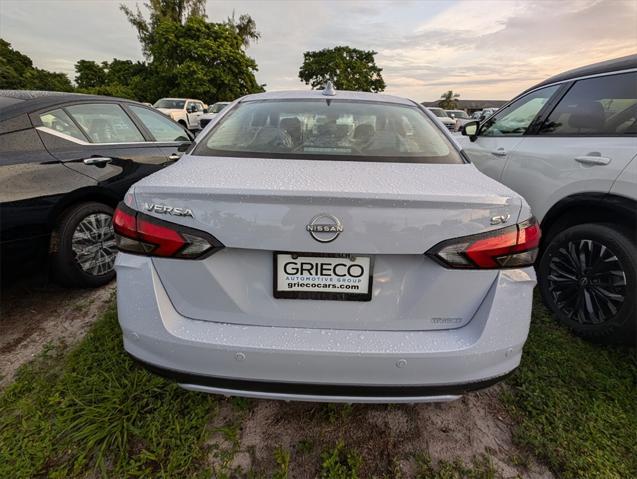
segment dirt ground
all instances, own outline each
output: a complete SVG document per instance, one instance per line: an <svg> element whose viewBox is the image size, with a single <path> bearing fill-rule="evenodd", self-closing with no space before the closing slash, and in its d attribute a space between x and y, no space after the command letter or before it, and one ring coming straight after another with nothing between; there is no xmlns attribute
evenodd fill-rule
<svg viewBox="0 0 637 479"><path fill-rule="evenodd" d="M498 400L501 386L496 386L484 391L470 394L454 402L434 404L400 405L368 405L336 406L333 410L319 404L255 400L241 424L238 444L225 446L236 450L230 469L265 471L276 471L275 452L278 448L291 451L293 459L290 465L289 478L314 477L320 466L320 452L334 448L339 440L343 440L349 450L354 449L362 453L361 477L386 477L387 471L393 471L394 477L413 478L417 472L416 456L428 455L435 466L440 461L452 462L458 460L467 465L482 455L488 456L499 475L505 478L553 478L552 472L512 444L511 421ZM216 430L225 430L232 424L232 405L224 403L212 426ZM219 465L219 451L214 450L210 459L213 466ZM218 434L213 440L223 444Z"/></svg>
<svg viewBox="0 0 637 479"><path fill-rule="evenodd" d="M18 368L37 354L47 345L55 345L60 343L71 344L81 339L92 322L99 317L114 294L115 282L96 290L66 289L52 284L38 276L19 279L9 286L3 285L0 295L0 389L9 382Z"/></svg>
<svg viewBox="0 0 637 479"><path fill-rule="evenodd" d="M548 469L526 455L513 444L511 433L511 421L498 400L501 384L484 391L470 394L457 401L439 404L326 406L321 404L253 400L238 420L236 407L228 400L221 400L219 413L209 428L213 432L209 443L214 445L210 458L211 465L220 466L220 455L234 467L242 470L275 471L274 452L278 448L290 451L293 457L289 477L312 477L320 466L320 452L335 447L338 440L343 439L349 449L356 449L362 453L361 477L373 477L392 469L397 477L413 477L417 467L414 457L426 453L434 462L460 460L467 464L482 454L489 456L495 468L504 477L553 478ZM2 288L0 299L0 388L9 383L18 367L28 361L46 346L60 343L71 344L81 339L90 325L104 310L115 294L115 283L95 290L72 290L30 279ZM234 426L239 430L238 438L233 444L217 432Z"/></svg>

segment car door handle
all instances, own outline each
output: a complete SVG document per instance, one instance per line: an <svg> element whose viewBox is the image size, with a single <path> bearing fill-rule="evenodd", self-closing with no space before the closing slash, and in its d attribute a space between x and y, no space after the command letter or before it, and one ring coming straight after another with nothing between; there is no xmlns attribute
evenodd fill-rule
<svg viewBox="0 0 637 479"><path fill-rule="evenodd" d="M575 161L585 165L606 165L610 163L611 159L606 157L599 156L593 155L587 155L585 156L580 156L575 158Z"/></svg>
<svg viewBox="0 0 637 479"><path fill-rule="evenodd" d="M498 156L503 157L507 155L507 151L502 148L498 148L500 149L494 150L491 152L494 156Z"/></svg>
<svg viewBox="0 0 637 479"><path fill-rule="evenodd" d="M112 158L104 157L90 157L92 158L87 158L83 160L83 163L87 165L92 165L100 167L106 166L105 165L112 162Z"/></svg>
<svg viewBox="0 0 637 479"><path fill-rule="evenodd" d="M173 152L172 154L168 156L168 159L172 161L176 161L177 160L182 156Z"/></svg>

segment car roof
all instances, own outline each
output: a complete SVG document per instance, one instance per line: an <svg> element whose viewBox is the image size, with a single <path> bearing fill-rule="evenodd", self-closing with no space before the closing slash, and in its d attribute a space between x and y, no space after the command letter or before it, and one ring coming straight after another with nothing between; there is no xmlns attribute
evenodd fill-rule
<svg viewBox="0 0 637 479"><path fill-rule="evenodd" d="M581 67L567 71L551 77L543 81L524 91L523 94L543 86L566 81L582 77L633 69L637 68L637 54L633 54L615 59L605 61Z"/></svg>
<svg viewBox="0 0 637 479"><path fill-rule="evenodd" d="M313 99L342 100L354 100L393 103L413 106L414 102L405 98L391 95L375 93L354 91L336 90L334 96L329 96L323 95L323 90L292 90L290 91L275 91L248 95L240 99L241 102L267 100Z"/></svg>
<svg viewBox="0 0 637 479"><path fill-rule="evenodd" d="M45 91L25 90L0 90L0 97L15 99L16 101L0 109L3 119L7 119L20 114L27 113L45 108L52 107L69 102L78 101L107 101L124 102L138 104L138 102L121 98L73 93Z"/></svg>

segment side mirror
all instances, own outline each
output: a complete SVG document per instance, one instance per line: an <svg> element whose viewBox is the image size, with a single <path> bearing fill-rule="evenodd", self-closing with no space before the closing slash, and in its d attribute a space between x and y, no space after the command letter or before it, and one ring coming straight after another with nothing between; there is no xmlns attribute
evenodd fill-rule
<svg viewBox="0 0 637 479"><path fill-rule="evenodd" d="M191 146L191 142L183 142L185 143L181 143L177 148L177 151L183 153L187 151L190 147Z"/></svg>
<svg viewBox="0 0 637 479"><path fill-rule="evenodd" d="M471 143L477 139L479 128L479 121L469 121L462 126L461 131L462 136L469 136Z"/></svg>

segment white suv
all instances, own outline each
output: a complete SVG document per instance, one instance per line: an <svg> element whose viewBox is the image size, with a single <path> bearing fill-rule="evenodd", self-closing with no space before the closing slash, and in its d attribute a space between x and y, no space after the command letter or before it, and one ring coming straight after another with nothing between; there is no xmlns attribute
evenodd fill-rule
<svg viewBox="0 0 637 479"><path fill-rule="evenodd" d="M161 112L188 129L199 129L199 118L204 114L206 107L202 101L194 99L174 98L162 98L156 102L153 106Z"/></svg>
<svg viewBox="0 0 637 479"><path fill-rule="evenodd" d="M541 258L537 264L540 289L544 300L561 322L585 337L626 342L635 342L637 274L637 86L637 54L569 71L551 78L524 92L483 123L469 122L463 128L463 137L458 138L466 154L481 171L505 184L525 197L541 224L543 234Z"/></svg>

